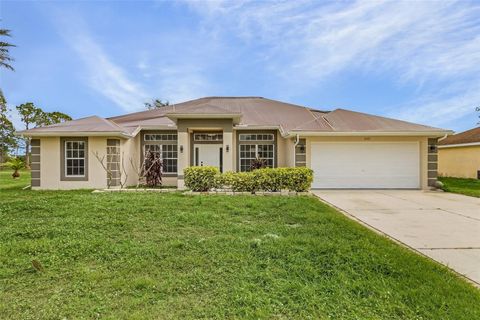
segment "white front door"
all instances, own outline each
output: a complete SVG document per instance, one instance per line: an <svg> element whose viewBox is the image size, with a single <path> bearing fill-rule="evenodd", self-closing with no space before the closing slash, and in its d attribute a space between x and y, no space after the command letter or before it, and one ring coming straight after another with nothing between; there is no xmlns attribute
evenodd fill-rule
<svg viewBox="0 0 480 320"><path fill-rule="evenodd" d="M311 146L311 167L314 171L313 188L386 188L410 188L414 189L420 187L420 148L418 142L356 142L346 143L313 142Z"/></svg>
<svg viewBox="0 0 480 320"><path fill-rule="evenodd" d="M222 144L194 144L194 166L213 166L218 167L221 171L222 157Z"/></svg>

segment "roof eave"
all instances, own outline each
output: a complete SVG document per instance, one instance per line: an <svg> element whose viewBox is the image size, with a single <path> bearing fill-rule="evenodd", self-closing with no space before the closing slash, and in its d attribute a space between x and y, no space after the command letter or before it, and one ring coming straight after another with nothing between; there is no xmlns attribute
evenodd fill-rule
<svg viewBox="0 0 480 320"><path fill-rule="evenodd" d="M338 131L305 131L293 130L288 133L287 137L295 137L296 135L303 136L415 136L438 137L444 137L442 136L453 134L453 131L446 130L440 131L346 131L342 132Z"/></svg>
<svg viewBox="0 0 480 320"><path fill-rule="evenodd" d="M130 138L133 136L124 132L117 132L95 131L73 131L69 132L61 131L37 132L32 132L20 131L15 133L16 135L26 137L69 137L92 136L113 137Z"/></svg>
<svg viewBox="0 0 480 320"><path fill-rule="evenodd" d="M448 148L463 147L480 146L480 142L471 142L469 143L460 143L452 144L438 145L438 148Z"/></svg>

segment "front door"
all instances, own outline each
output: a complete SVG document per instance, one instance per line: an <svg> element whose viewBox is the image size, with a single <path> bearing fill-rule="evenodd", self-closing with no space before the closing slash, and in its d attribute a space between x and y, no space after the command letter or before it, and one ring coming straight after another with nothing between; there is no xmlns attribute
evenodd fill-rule
<svg viewBox="0 0 480 320"><path fill-rule="evenodd" d="M194 144L194 166L214 166L218 168L222 171L222 150L223 152L222 144Z"/></svg>

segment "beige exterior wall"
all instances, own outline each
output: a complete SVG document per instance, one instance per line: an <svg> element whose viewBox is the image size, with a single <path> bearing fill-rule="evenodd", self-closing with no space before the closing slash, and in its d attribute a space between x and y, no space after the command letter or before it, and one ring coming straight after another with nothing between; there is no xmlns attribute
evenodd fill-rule
<svg viewBox="0 0 480 320"><path fill-rule="evenodd" d="M106 173L94 155L96 151L101 157L106 154L106 140L112 137L88 137L88 181L61 181L61 149L59 137L39 138L41 139L40 157L41 161L40 170L40 186L33 189L56 189L107 188ZM235 170L237 165L236 135L234 131L230 120L181 120L178 126L178 177L163 177L163 185L174 186L178 184L178 188L183 188L183 170L191 164L190 132L194 130L222 130L224 135L224 152L223 156L224 162L224 171ZM468 148L460 148L440 149L440 173L444 175L454 175L464 177L476 177L476 170L480 170L480 147L470 147ZM424 137L301 137L306 139L307 167L311 167L311 142L355 142L371 141L388 142L415 141L419 142L420 152L420 173L421 179L420 184L424 190L428 188L428 139ZM131 162L137 163L140 167L141 149L140 144L141 134L131 139L121 139L120 151L123 156L124 166L127 173L127 185L135 185L138 179L136 171ZM277 131L277 167L291 167L295 166L294 149L294 138L284 139ZM459 153L464 159L461 166L456 166L458 171L453 171L454 164L458 164ZM228 144L229 152L225 151ZM183 146L183 152L179 151Z"/></svg>
<svg viewBox="0 0 480 320"><path fill-rule="evenodd" d="M126 181L126 185L129 186L136 185L138 180L138 172L140 164L140 158L141 154L140 147L140 134L135 137L130 139L121 139L120 150L121 158L123 162L124 167L127 174L126 178L123 176L125 175L122 171L122 181ZM133 168L132 162L137 166Z"/></svg>
<svg viewBox="0 0 480 320"><path fill-rule="evenodd" d="M311 168L311 146L312 142L369 142L367 141L376 142L411 142L415 141L419 142L420 153L420 184L421 188L425 190L428 189L428 137L401 137L403 136L395 137L356 137L306 137L306 145L307 155L306 157L307 167Z"/></svg>
<svg viewBox="0 0 480 320"><path fill-rule="evenodd" d="M101 159L106 154L107 139L119 139L115 137L88 137L88 180L84 181L62 181L61 176L62 161L60 137L45 137L40 139L41 143L40 156L41 165L40 166L40 187L35 187L32 189L98 189L107 187L107 174L95 156L96 151ZM122 171L122 182L126 177L126 186L136 185L138 178L136 171L131 164L131 159L135 163L140 163L139 136L131 139L120 139L120 152L126 174ZM175 181L169 181L167 182L176 184L176 178Z"/></svg>
<svg viewBox="0 0 480 320"><path fill-rule="evenodd" d="M40 157L41 161L40 172L40 186L33 189L77 189L106 188L107 184L106 177L106 173L94 155L97 150L100 156L105 155L106 151L106 138L102 137L89 137L88 142L88 181L61 181L61 154L60 137L47 137L41 139L41 144Z"/></svg>
<svg viewBox="0 0 480 320"><path fill-rule="evenodd" d="M477 178L477 171L480 170L480 146L468 146L464 147L453 147L445 148L443 147L438 149L438 153L439 157L438 162L438 169L439 175L444 176L467 178Z"/></svg>

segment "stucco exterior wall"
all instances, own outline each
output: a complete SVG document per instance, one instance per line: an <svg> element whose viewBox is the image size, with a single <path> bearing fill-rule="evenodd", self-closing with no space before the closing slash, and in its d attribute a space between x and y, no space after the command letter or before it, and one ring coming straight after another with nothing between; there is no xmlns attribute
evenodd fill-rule
<svg viewBox="0 0 480 320"><path fill-rule="evenodd" d="M40 139L41 143L40 157L41 161L40 170L40 186L33 189L59 189L106 188L107 184L105 171L93 154L97 151L100 156L105 155L106 151L106 138L102 137L88 137L88 181L61 181L61 154L60 137L46 137Z"/></svg>
<svg viewBox="0 0 480 320"><path fill-rule="evenodd" d="M126 181L126 185L129 186L136 185L138 180L138 171L141 164L140 161L141 152L140 147L140 134L135 137L130 139L121 139L120 149L120 153L124 162L124 167L127 174ZM137 166L134 169L132 162ZM122 176L126 174L122 172ZM124 177L121 178L125 179Z"/></svg>
<svg viewBox="0 0 480 320"><path fill-rule="evenodd" d="M420 156L420 185L422 189L428 189L428 137L401 137L403 136L395 137L377 137L357 136L351 137L345 136L347 137L306 137L306 147L307 153L306 157L307 167L311 168L311 148L312 142L369 142L367 141L376 142L404 142L419 142L419 146L420 150L419 154Z"/></svg>
<svg viewBox="0 0 480 320"><path fill-rule="evenodd" d="M477 171L480 170L480 146L468 146L466 147L450 147L448 148L442 147L438 149L438 169L439 175L444 176L467 178L477 178Z"/></svg>

